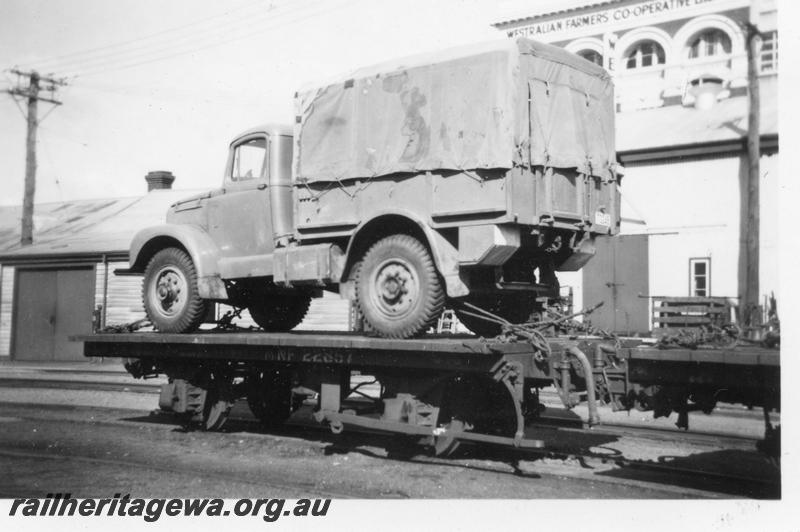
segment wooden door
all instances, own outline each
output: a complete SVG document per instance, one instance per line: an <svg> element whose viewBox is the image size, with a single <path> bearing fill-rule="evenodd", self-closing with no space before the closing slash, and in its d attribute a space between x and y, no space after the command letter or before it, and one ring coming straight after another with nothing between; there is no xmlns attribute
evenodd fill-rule
<svg viewBox="0 0 800 532"><path fill-rule="evenodd" d="M54 348L53 359L61 361L74 360L86 360L83 356L83 343L70 341L68 337L81 334L88 334L92 332L92 314L95 296L95 274L92 268L81 269L61 270L57 271L57 282L56 319L54 335Z"/></svg>
<svg viewBox="0 0 800 532"><path fill-rule="evenodd" d="M90 333L92 328L92 314L95 290L95 276L93 268L18 270L15 298L14 335L13 356L15 360L43 361L71 361L84 360L82 353L82 343L69 341L70 336Z"/></svg>
<svg viewBox="0 0 800 532"><path fill-rule="evenodd" d="M645 296L649 293L648 235L622 235L614 237L600 237L596 239L597 253L583 270L583 296L584 306L591 306L602 301L604 305L589 316L593 326L606 330L628 335L649 332L649 300Z"/></svg>
<svg viewBox="0 0 800 532"><path fill-rule="evenodd" d="M56 311L57 278L54 271L46 270L17 270L14 324L14 347L12 352L15 360L39 361L52 360L54 349L54 338Z"/></svg>

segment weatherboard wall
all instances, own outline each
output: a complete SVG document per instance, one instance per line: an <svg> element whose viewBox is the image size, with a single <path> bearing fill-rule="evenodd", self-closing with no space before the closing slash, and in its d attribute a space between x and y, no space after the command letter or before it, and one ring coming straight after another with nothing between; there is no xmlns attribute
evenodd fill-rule
<svg viewBox="0 0 800 532"><path fill-rule="evenodd" d="M10 357L10 348L12 319L13 299L14 277L15 271L13 267L0 265L0 357L5 358Z"/></svg>
<svg viewBox="0 0 800 532"><path fill-rule="evenodd" d="M99 306L104 309L102 325L116 325L134 322L145 317L142 301L141 289L143 277L139 276L118 276L114 274L114 269L123 269L128 267L128 262L110 262L106 264L98 264L96 271L97 278L96 282L95 309Z"/></svg>

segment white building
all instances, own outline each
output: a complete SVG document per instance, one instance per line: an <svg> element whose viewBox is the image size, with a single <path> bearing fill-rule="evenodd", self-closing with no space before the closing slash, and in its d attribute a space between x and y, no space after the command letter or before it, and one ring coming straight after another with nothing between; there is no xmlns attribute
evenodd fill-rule
<svg viewBox="0 0 800 532"><path fill-rule="evenodd" d="M746 24L753 24L763 34L759 66L761 95L760 290L762 297L778 292L777 242L778 224L778 132L777 85L778 63L777 8L775 0L622 0L590 3L564 0L557 2L538 2L509 13L493 25L511 37L524 36L558 45L606 67L614 76L617 94L617 152L626 173L622 181L623 235L643 235L626 237L592 262L582 276L562 274L562 284L573 285L577 306L594 304L599 297L607 302L603 325L619 330L640 331L647 328L651 316L644 295L738 297L743 291L742 229L747 168L746 138L748 127Z"/></svg>

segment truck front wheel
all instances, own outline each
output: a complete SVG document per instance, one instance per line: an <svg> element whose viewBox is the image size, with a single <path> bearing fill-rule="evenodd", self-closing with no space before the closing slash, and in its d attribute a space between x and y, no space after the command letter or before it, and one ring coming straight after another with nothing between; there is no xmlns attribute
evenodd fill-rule
<svg viewBox="0 0 800 532"><path fill-rule="evenodd" d="M147 317L158 331L170 333L181 333L193 331L202 323L207 311L208 302L199 296L197 285L197 272L189 255L181 249L172 247L160 250L152 258L146 267L143 285L143 301Z"/></svg>
<svg viewBox="0 0 800 532"><path fill-rule="evenodd" d="M393 235L377 241L365 254L357 275L356 292L358 307L369 327L383 337L396 338L408 338L424 333L438 318L444 307L445 293L429 251L420 241L410 235Z"/></svg>

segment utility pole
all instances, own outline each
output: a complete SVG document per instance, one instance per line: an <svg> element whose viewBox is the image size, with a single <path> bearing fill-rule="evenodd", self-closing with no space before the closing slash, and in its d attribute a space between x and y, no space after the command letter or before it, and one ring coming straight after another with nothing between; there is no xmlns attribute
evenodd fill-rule
<svg viewBox="0 0 800 532"><path fill-rule="evenodd" d="M23 87L19 85L15 88L6 90L12 97L21 97L27 99L27 112L26 116L27 124L26 149L26 166L20 244L24 246L33 244L33 217L37 162L36 157L36 142L38 123L38 102L42 101L61 106L61 102L54 99L53 95L57 87L66 85L66 81L42 76L35 71L24 72L15 69L10 70L20 78L28 78L28 87ZM39 94L42 90L50 92L51 97L44 97ZM47 85L43 88L42 83Z"/></svg>
<svg viewBox="0 0 800 532"><path fill-rule="evenodd" d="M748 168L747 183L747 213L745 237L746 260L745 265L745 292L742 300L743 320L746 325L757 326L761 324L761 316L759 310L760 296L759 292L760 214L760 101L758 62L761 45L761 33L755 25L749 22L746 26L747 34L748 83L749 105L747 145Z"/></svg>

